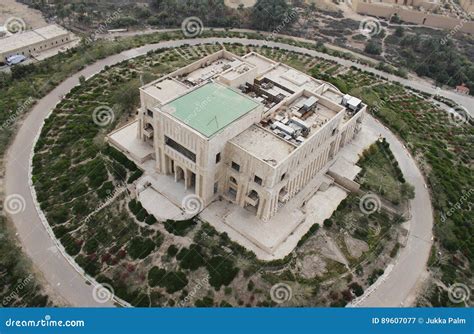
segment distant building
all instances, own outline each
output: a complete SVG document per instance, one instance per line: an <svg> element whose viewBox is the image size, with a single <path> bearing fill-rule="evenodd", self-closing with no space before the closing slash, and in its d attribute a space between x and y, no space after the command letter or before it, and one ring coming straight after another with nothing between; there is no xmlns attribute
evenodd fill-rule
<svg viewBox="0 0 474 334"><path fill-rule="evenodd" d="M10 57L16 55L22 55L26 57L34 57L47 50L60 47L68 44L75 39L75 35L74 35L60 26L55 24L32 30L14 34L0 39L0 61L5 62Z"/></svg>
<svg viewBox="0 0 474 334"><path fill-rule="evenodd" d="M366 107L359 99L343 94L331 84L313 78L295 69L252 52L242 57L237 56L225 50L221 50L140 88L141 106L138 121L138 138L152 148L155 170L161 175L169 175L200 197L206 206L218 198L223 198L245 208L263 220L268 220L287 202L308 186L315 192L328 181L327 170L328 162L335 158L339 150L353 139L359 131ZM128 156L133 156L134 152L123 150Z"/></svg>
<svg viewBox="0 0 474 334"><path fill-rule="evenodd" d="M463 94L469 95L470 91L468 87L463 83L462 85L456 86L456 91Z"/></svg>
<svg viewBox="0 0 474 334"><path fill-rule="evenodd" d="M469 14L471 11L466 10L467 14L465 17L451 16L445 14L441 15L435 13L442 5L441 1L437 0L352 0L351 5L352 9L359 14L367 15L389 19L396 14L403 22L450 30L454 33L459 32L474 34L474 22ZM463 0L463 8L472 8L472 0Z"/></svg>

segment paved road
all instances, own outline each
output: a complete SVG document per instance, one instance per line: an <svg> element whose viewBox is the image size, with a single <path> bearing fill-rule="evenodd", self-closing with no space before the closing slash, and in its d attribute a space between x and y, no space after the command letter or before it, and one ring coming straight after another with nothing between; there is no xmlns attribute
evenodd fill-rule
<svg viewBox="0 0 474 334"><path fill-rule="evenodd" d="M29 185L30 154L36 137L41 129L44 120L63 96L79 83L78 79L80 75L88 77L100 71L107 65L112 65L121 61L145 54L149 51L158 48L175 47L187 44L193 45L201 43L223 42L273 46L335 60L345 65L351 66L352 63L310 50L278 43L245 39L211 38L161 42L126 51L99 61L89 66L66 80L39 102L28 115L21 126L7 154L5 190L6 196L19 193L25 200L25 211L11 216L18 233L23 249L42 273L50 286L72 306L110 306L111 302L100 305L93 297L93 286L85 284L85 278L58 252L56 242L52 239L43 225L34 204ZM379 287L377 294L367 300L368 305L394 305L409 294L426 264L425 255L429 249L428 243L419 243L420 238L430 237L432 221L426 213L430 206L429 195L422 183L421 174L412 160L404 156L403 145L380 125L374 124L391 141L396 157L401 159L400 166L406 175L406 179L416 186L417 197L414 203L412 232L407 246L402 252L402 259L394 268L395 276Z"/></svg>
<svg viewBox="0 0 474 334"><path fill-rule="evenodd" d="M394 134L371 116L367 115L364 121L364 125L370 127L387 139L391 149L407 182L415 186L415 197L411 202L411 218L409 222L409 232L407 244L400 249L396 262L387 277L371 294L361 301L358 306L376 307L385 307L410 306L415 300L417 286L426 274L426 267L432 243L433 214L429 191L425 186L425 179L406 148Z"/></svg>
<svg viewBox="0 0 474 334"><path fill-rule="evenodd" d="M458 93L451 89L442 89L433 85L428 80L412 75L407 79L402 78L353 61L335 57L321 52L293 46L286 44L262 40L245 39L235 38L215 38L221 42L236 43L241 43L247 45L258 45L277 46L283 49L293 51L302 52L328 60L331 60L348 67L353 66L357 68L380 76L394 82L398 82L403 85L427 93L434 95L439 95L452 100L465 108L470 114L474 118L474 97ZM180 29L166 29L160 30L151 29L143 31L135 31L104 35L100 35L101 38L106 38L110 39L121 36L129 36L149 34L154 32L165 31L176 31ZM377 63L378 61L363 55L354 52L350 50L343 49L334 45L329 45L329 47L340 51L353 54L357 57ZM316 44L314 41L302 38L288 35L277 34L274 36L292 39L303 42ZM245 29L232 29L233 32L256 33L256 31ZM188 42L192 45L210 39L195 39ZM225 29L215 28L214 31L222 31ZM259 32L265 35L269 35L269 33Z"/></svg>

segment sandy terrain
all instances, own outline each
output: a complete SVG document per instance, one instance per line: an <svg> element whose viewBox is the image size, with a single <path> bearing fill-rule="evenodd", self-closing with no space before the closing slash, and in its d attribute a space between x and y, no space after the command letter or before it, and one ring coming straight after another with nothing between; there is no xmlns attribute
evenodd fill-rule
<svg viewBox="0 0 474 334"><path fill-rule="evenodd" d="M27 29L33 29L47 25L47 23L44 19L40 11L30 8L24 4L18 3L14 0L1 0L0 5L0 25L2 25L10 18L20 18L26 23Z"/></svg>
<svg viewBox="0 0 474 334"><path fill-rule="evenodd" d="M241 4L243 4L243 7L250 7L254 6L257 1L258 0L224 0L225 5L232 8L239 8L237 7Z"/></svg>

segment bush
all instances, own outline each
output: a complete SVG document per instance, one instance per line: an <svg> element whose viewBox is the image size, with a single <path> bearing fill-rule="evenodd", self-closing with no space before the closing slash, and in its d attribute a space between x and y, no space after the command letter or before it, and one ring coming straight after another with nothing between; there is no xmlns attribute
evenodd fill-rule
<svg viewBox="0 0 474 334"><path fill-rule="evenodd" d="M129 178L128 179L127 183L131 184L132 183L136 180L142 176L143 172L142 170L138 170L134 172L133 172Z"/></svg>
<svg viewBox="0 0 474 334"><path fill-rule="evenodd" d="M188 283L186 276L183 272L167 272L163 269L155 266L149 271L148 276L148 282L151 287L160 286L166 289L167 293L173 293L183 289Z"/></svg>
<svg viewBox="0 0 474 334"><path fill-rule="evenodd" d="M183 236L187 234L188 230L196 225L196 223L194 220L190 219L191 220L175 221L171 220L167 220L164 224L165 228L168 232L179 236Z"/></svg>
<svg viewBox="0 0 474 334"><path fill-rule="evenodd" d="M148 273L148 282L151 287L156 287L166 274L166 270L163 269L155 266L151 268Z"/></svg>
<svg viewBox="0 0 474 334"><path fill-rule="evenodd" d="M219 256L214 256L209 262L207 266L210 278L209 279L209 284L217 290L219 290L222 285L226 286L230 284L239 272L238 268L234 267L234 262L230 259Z"/></svg>
<svg viewBox="0 0 474 334"><path fill-rule="evenodd" d="M174 245L170 245L167 250L167 254L168 256L173 257L178 253L178 248Z"/></svg>
<svg viewBox="0 0 474 334"><path fill-rule="evenodd" d="M180 252L178 253L176 257L180 262L180 266L184 269L189 269L194 271L200 267L205 265L204 257L205 255L201 253L201 249L198 245L192 244L189 249L187 248L182 248Z"/></svg>
<svg viewBox="0 0 474 334"><path fill-rule="evenodd" d="M81 248L81 242L72 237L70 234L65 234L60 240L65 249L65 250L69 255L74 256L78 254L80 252Z"/></svg>
<svg viewBox="0 0 474 334"><path fill-rule="evenodd" d="M349 285L349 286L353 293L358 297L362 295L363 295L364 291L362 287L356 282L354 282Z"/></svg>
<svg viewBox="0 0 474 334"><path fill-rule="evenodd" d="M148 215L145 219L145 223L149 225L152 225L156 223L157 221L157 219L152 215Z"/></svg>
<svg viewBox="0 0 474 334"><path fill-rule="evenodd" d="M143 259L149 255L154 249L155 249L156 245L154 241L148 238L139 237L135 237L129 242L128 247L128 252L131 258L134 259Z"/></svg>
<svg viewBox="0 0 474 334"><path fill-rule="evenodd" d="M324 227L327 229L329 229L333 224L332 220L328 218L329 219L325 219L323 223Z"/></svg>
<svg viewBox="0 0 474 334"><path fill-rule="evenodd" d="M196 300L195 304L193 304L197 307L213 307L214 305L214 301L211 297L207 297L207 296L199 300Z"/></svg>
<svg viewBox="0 0 474 334"><path fill-rule="evenodd" d="M113 159L121 164L129 170L134 172L138 170L138 168L134 162L130 160L122 153L114 148L110 146L107 146L103 151L103 153L107 155Z"/></svg>

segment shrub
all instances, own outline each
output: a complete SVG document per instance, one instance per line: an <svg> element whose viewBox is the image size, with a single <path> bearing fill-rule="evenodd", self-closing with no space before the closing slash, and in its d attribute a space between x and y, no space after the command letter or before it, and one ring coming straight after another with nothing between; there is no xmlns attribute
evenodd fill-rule
<svg viewBox="0 0 474 334"><path fill-rule="evenodd" d="M156 287L166 274L166 270L163 269L155 266L151 268L148 273L148 282L151 287Z"/></svg>
<svg viewBox="0 0 474 334"><path fill-rule="evenodd" d="M81 243L69 234L65 234L60 240L66 251L69 255L74 256L78 254L80 252L81 248Z"/></svg>
<svg viewBox="0 0 474 334"><path fill-rule="evenodd" d="M148 215L145 219L145 223L149 225L152 225L156 223L157 221L157 219L152 215Z"/></svg>
<svg viewBox="0 0 474 334"><path fill-rule="evenodd" d="M165 228L168 232L179 236L183 236L187 234L188 230L192 227L196 225L196 223L194 220L190 219L191 220L175 221L171 220L167 220L164 224Z"/></svg>
<svg viewBox="0 0 474 334"><path fill-rule="evenodd" d="M178 253L178 248L174 245L170 245L167 250L167 254L168 256L173 257Z"/></svg>
<svg viewBox="0 0 474 334"><path fill-rule="evenodd" d="M226 286L230 284L239 272L238 268L234 267L234 262L230 259L220 256L216 256L211 258L207 266L208 271L210 276L209 280L209 284L217 290L219 290L222 285Z"/></svg>
<svg viewBox="0 0 474 334"><path fill-rule="evenodd" d="M143 259L149 255L154 249L155 249L156 245L154 241L148 238L139 237L135 237L129 242L128 247L128 252L131 258L136 259Z"/></svg>
<svg viewBox="0 0 474 334"><path fill-rule="evenodd" d="M136 180L142 176L143 172L142 170L136 170L136 171L132 173L130 177L128 179L127 183L132 183Z"/></svg>
<svg viewBox="0 0 474 334"><path fill-rule="evenodd" d="M205 265L204 257L205 255L201 253L201 248L193 243L188 250L188 248L182 248L180 252L178 253L176 257L180 262L180 266L185 269L189 269L194 271L200 267Z"/></svg>
<svg viewBox="0 0 474 334"><path fill-rule="evenodd" d="M197 307L210 307L214 306L214 301L211 297L207 297L207 296L199 300L196 300L195 304L193 304Z"/></svg>

